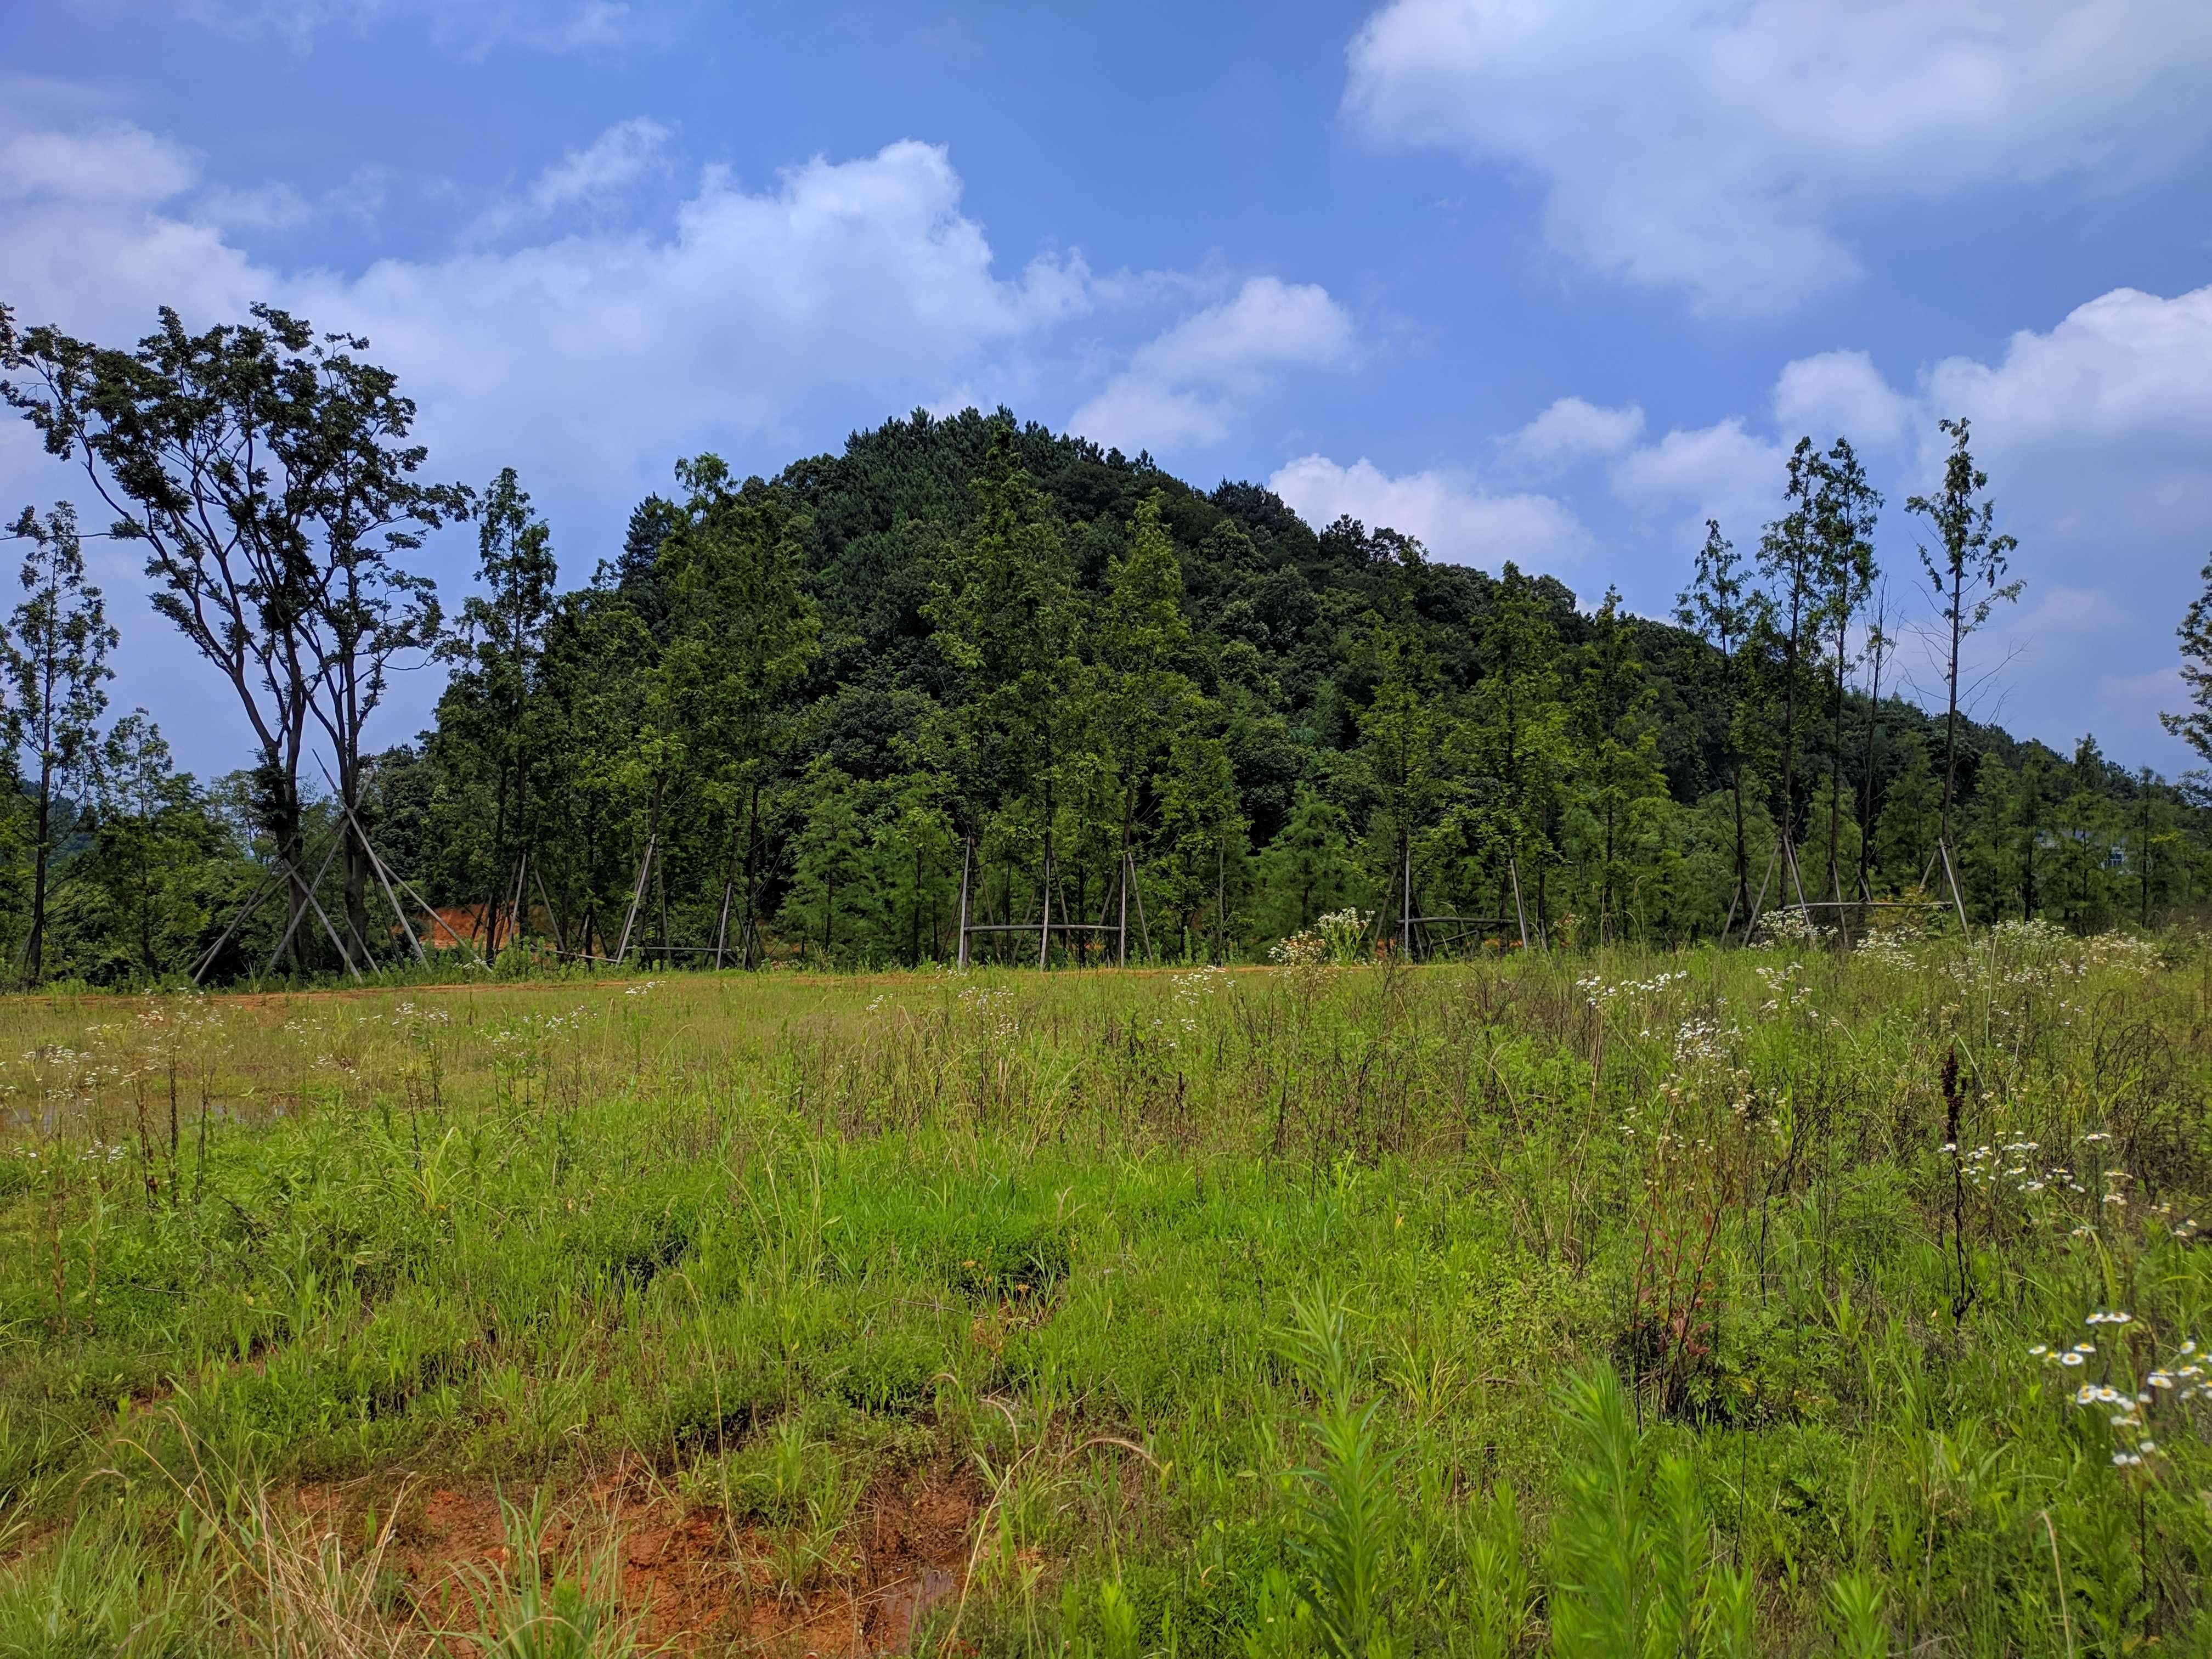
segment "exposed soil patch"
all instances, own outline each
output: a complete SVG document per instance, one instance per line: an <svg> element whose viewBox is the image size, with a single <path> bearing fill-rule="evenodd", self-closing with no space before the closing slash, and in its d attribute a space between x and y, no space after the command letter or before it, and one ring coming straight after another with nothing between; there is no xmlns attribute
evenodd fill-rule
<svg viewBox="0 0 2212 1659"><path fill-rule="evenodd" d="M580 1564L590 1576L611 1565L641 1645L687 1655L732 1652L844 1659L906 1653L916 1627L938 1605L960 1595L981 1498L972 1475L960 1468L919 1471L872 1486L836 1538L812 1541L811 1566L793 1581L791 1541L711 1510L688 1507L645 1467L631 1465L581 1482L565 1495L547 1521L542 1547L546 1562ZM476 1595L514 1568L511 1541L494 1488L426 1486L405 1493L384 1561L426 1629L470 1632L477 1623ZM371 1500L358 1483L341 1487L306 1486L297 1494L301 1509L352 1539L365 1535Z"/></svg>

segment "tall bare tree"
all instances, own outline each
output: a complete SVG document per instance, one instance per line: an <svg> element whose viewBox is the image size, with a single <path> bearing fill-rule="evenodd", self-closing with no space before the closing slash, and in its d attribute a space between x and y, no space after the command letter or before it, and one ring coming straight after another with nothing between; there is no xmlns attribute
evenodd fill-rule
<svg viewBox="0 0 2212 1659"><path fill-rule="evenodd" d="M1957 732L1961 648L1966 638L1985 624L1996 602L2015 600L2023 585L2018 580L2001 585L2017 539L1994 532L1994 504L1984 496L1989 478L1974 463L1969 446L1969 422L1962 417L1941 421L1939 428L1954 440L1940 490L1931 496L1914 495L1908 500L1907 512L1929 518L1937 535L1940 551L1921 546L1919 556L1938 599L1938 614L1945 627L1947 700L1944 771L1940 818L1942 836L1949 842L1956 787Z"/></svg>

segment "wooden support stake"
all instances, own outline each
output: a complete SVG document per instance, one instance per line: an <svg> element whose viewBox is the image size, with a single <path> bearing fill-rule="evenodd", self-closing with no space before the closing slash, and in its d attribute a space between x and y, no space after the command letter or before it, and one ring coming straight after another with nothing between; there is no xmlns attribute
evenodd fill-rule
<svg viewBox="0 0 2212 1659"><path fill-rule="evenodd" d="M264 976L273 971L276 963L290 943L306 911L304 907L293 913L264 970ZM313 889L324 876L337 849L337 842L334 838L313 878L301 890L319 915L321 908L313 901ZM298 881L297 869L280 855L279 861L284 872L295 883ZM342 957L346 954L332 929L332 942L337 945Z"/></svg>
<svg viewBox="0 0 2212 1659"><path fill-rule="evenodd" d="M278 865L265 873L250 896L236 913L225 930L199 958L191 973L192 982L197 986L220 951L239 928L265 899L273 886L281 878L285 866L280 858Z"/></svg>
<svg viewBox="0 0 2212 1659"><path fill-rule="evenodd" d="M957 968L964 972L970 965L969 935L971 915L970 877L975 849L975 838L972 830L965 837L960 890L957 953Z"/></svg>
<svg viewBox="0 0 2212 1659"><path fill-rule="evenodd" d="M1048 946L1051 910L1051 885L1054 871L1048 837L1045 851L1042 874L1041 917L1040 921L1038 966L1041 971L1048 971Z"/></svg>
<svg viewBox="0 0 2212 1659"><path fill-rule="evenodd" d="M549 923L554 932L556 951L565 953L565 943L556 909L542 879L542 872L533 861L532 873L540 899L547 909Z"/></svg>
<svg viewBox="0 0 2212 1659"><path fill-rule="evenodd" d="M649 835L634 885L631 900L626 914L619 944L613 960L618 964L625 961L632 928L645 893L656 847L657 832Z"/></svg>
<svg viewBox="0 0 2212 1659"><path fill-rule="evenodd" d="M1747 915L1745 943L1748 944L1753 937L1759 920L1763 913L1764 902L1768 885L1773 876L1779 856L1779 840L1771 851L1769 861L1764 871L1758 891Z"/></svg>

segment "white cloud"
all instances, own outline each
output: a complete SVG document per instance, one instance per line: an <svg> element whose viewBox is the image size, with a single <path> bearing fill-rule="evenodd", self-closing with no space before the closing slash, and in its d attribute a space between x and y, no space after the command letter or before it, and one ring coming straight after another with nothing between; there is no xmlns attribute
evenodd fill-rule
<svg viewBox="0 0 2212 1659"><path fill-rule="evenodd" d="M157 305L174 304L193 326L242 315L251 301L270 299L318 322L363 333L418 403L438 469L472 476L509 459L562 476L570 488L625 489L684 447L767 430L801 416L836 389L863 388L885 409L906 406L951 384L989 348L1020 340L1090 306L1080 258L1042 258L1012 277L1000 276L981 226L960 210L961 183L944 149L907 140L848 162L814 159L757 191L709 168L664 233L594 231L496 252L466 249L439 259L380 261L357 275L274 269L234 247L188 193L199 183L194 159L169 142L135 130L101 132L96 143L9 143L40 165L16 174L43 191L0 220L0 264L20 320L53 322L98 339L133 339L151 326ZM659 139L635 126L550 169L529 199L548 210L597 199L650 165ZM174 204L143 201L158 186ZM119 179L145 179L134 198Z"/></svg>
<svg viewBox="0 0 2212 1659"><path fill-rule="evenodd" d="M1321 288L1263 276L1248 280L1235 296L1182 319L1133 353L1125 368L1070 418L1070 428L1102 444L1134 452L1212 444L1224 438L1244 410L1267 392L1283 369L1341 366L1352 361L1357 334L1349 314Z"/></svg>
<svg viewBox="0 0 2212 1659"><path fill-rule="evenodd" d="M1925 595L1914 546L1929 537L1926 522L1903 512L1907 496L1936 484L1949 441L1936 427L1942 416L1968 417L1975 459L1989 476L1998 528L2020 538L2011 569L2028 584L2021 605L2000 609L1973 647L1971 680L1994 668L2004 720L2057 744L2094 728L2119 752L2172 766L2185 758L2151 717L2171 706L2172 629L2196 586L2212 518L2212 286L2167 298L2124 288L2083 304L2047 331L2018 332L1994 362L1954 356L1922 369L1908 391L1892 386L1863 352L1832 351L1785 365L1772 392L1775 436L1759 436L1740 417L1666 434L1624 455L1610 473L1613 493L1633 508L1656 514L1668 537L1686 547L1709 514L1747 551L1784 505L1780 494L1786 447L1802 431L1823 443L1839 431L1857 440L1890 503L1877 543L1899 596ZM1939 683L1924 667L1916 683L1924 696Z"/></svg>
<svg viewBox="0 0 2212 1659"><path fill-rule="evenodd" d="M635 118L609 127L585 149L568 151L561 161L544 170L518 198L496 204L480 216L465 234L465 241L491 241L525 227L539 225L570 210L601 211L622 201L646 178L665 170L665 147L671 135L667 128L647 118Z"/></svg>
<svg viewBox="0 0 2212 1659"><path fill-rule="evenodd" d="M1583 267L1644 285L1685 290L1700 311L1759 313L1784 309L1859 274L1844 229L1855 213L1893 201L1942 200L1984 185L2042 183L2067 175L2123 179L2146 176L2203 142L2212 111L2200 90L2212 70L2212 7L2188 0L1393 0L1371 16L1348 47L1347 114L1378 142L1439 146L1534 179L1544 190L1544 232L1553 249Z"/></svg>
<svg viewBox="0 0 2212 1659"><path fill-rule="evenodd" d="M196 158L180 146L132 125L115 124L74 133L47 131L19 132L0 142L0 201L60 200L117 206L150 205L174 197L194 184L199 172Z"/></svg>
<svg viewBox="0 0 2212 1659"><path fill-rule="evenodd" d="M1836 436L1848 437L1857 449L1899 443L1907 434L1917 415L1912 399L1893 391L1864 350L1834 350L1788 363L1778 379L1771 401L1777 428L1786 434L1811 436L1824 447Z"/></svg>
<svg viewBox="0 0 2212 1659"><path fill-rule="evenodd" d="M1615 456L1632 446L1644 431L1645 416L1639 405L1607 409L1572 396L1558 399L1528 423L1498 442L1505 459L1534 471L1562 469L1588 459Z"/></svg>
<svg viewBox="0 0 2212 1659"><path fill-rule="evenodd" d="M1346 514L1373 528L1387 526L1416 537L1440 560L1494 569L1509 559L1531 570L1555 570L1578 559L1589 548L1589 535L1571 510L1550 496L1534 494L1490 495L1455 471L1432 470L1391 477L1364 457L1347 468L1316 453L1293 460L1272 475L1268 487L1317 529Z"/></svg>
<svg viewBox="0 0 2212 1659"><path fill-rule="evenodd" d="M1780 514L1784 446L1749 433L1741 417L1731 417L1702 428L1673 431L1623 457L1610 472L1612 493L1630 503L1688 512L1675 522L1680 535L1692 537L1706 518L1718 518L1729 535L1740 542L1756 538L1758 527Z"/></svg>
<svg viewBox="0 0 2212 1659"><path fill-rule="evenodd" d="M1965 415L1972 418L1975 447L2001 498L2031 505L2054 532L2094 545L2121 532L2159 535L2176 553L2212 541L2212 285L2167 299L2127 288L2114 290L2076 308L2047 332L2019 331L1995 364L1957 356L1939 362L1922 378L1918 400L1925 412L1922 476L1931 482L1943 440L1931 428L1936 416Z"/></svg>
<svg viewBox="0 0 2212 1659"><path fill-rule="evenodd" d="M514 233L495 245L465 241L438 257L383 259L357 271L292 268L240 247L235 231L276 229L301 211L373 213L386 181L370 171L319 197L225 188L182 145L132 126L26 131L23 115L0 104L0 292L24 326L49 322L103 343L135 341L172 305L192 329L241 318L257 300L362 336L416 403L434 477L477 481L513 463L546 513L572 574L589 570L639 494L666 487L672 458L715 447L740 466L775 465L890 411L1018 398L1029 407L1063 406L1080 377L1073 319L1101 319L1090 380L1103 427L1117 408L1132 449L1223 434L1285 368L1353 362L1352 321L1322 290L1262 277L1234 285L1217 273L1094 278L1079 253L1051 254L1003 269L943 147L905 140L850 160L813 159L750 186L723 168L707 167L675 207L617 225L613 210L659 166L667 142L651 123L630 123L551 167L518 198ZM167 629L142 612L123 617L134 643L120 699L175 702L175 685L200 683ZM48 500L77 487L13 422L0 422L0 501ZM119 616L142 586L129 556L100 542L94 553ZM469 574L466 534L425 548L422 563L452 587ZM1218 299L1133 350L1126 337L1206 292ZM218 733L187 762L234 759ZM388 718L393 730L421 714L401 693Z"/></svg>

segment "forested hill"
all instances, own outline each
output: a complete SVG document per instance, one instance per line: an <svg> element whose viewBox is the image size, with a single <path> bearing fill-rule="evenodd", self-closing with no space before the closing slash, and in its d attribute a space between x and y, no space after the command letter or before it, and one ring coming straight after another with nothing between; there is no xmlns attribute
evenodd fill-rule
<svg viewBox="0 0 2212 1659"><path fill-rule="evenodd" d="M1502 915L1517 869L1533 923L1553 936L1713 934L1765 873L1784 803L1783 756L1808 887L1883 894L1917 890L1940 829L1945 723L1896 697L1895 636L1876 717L1862 617L1851 620L1840 669L1814 611L1832 602L1801 571L1802 624L1793 654L1780 606L1755 604L1756 560L1723 553L1721 592L1739 585L1737 636L1711 640L1504 565L1498 574L1431 561L1410 538L1344 520L1316 533L1266 489L1227 482L1208 492L1089 442L973 411L892 422L763 483L692 466L678 498L647 500L590 587L543 601L501 589L503 549L537 527L523 501L485 518L489 592L432 733L380 759L374 803L393 855L451 903L495 906L533 933L562 923L568 948L661 947L884 963L950 957L969 834L980 916L1034 922L1049 847L1057 915L1095 921L1115 905L1125 842L1157 951L1249 955L1342 906L1403 908L1393 877L1409 864L1423 913ZM2036 914L2086 927L2185 904L2203 890L2204 822L2174 791L2108 766L2088 743L2069 757L1962 720L1952 817L1968 904L1982 916Z"/></svg>
<svg viewBox="0 0 2212 1659"><path fill-rule="evenodd" d="M291 688L293 718L329 719L355 817L310 785L307 751L271 748L259 768L204 785L178 773L143 712L98 727L107 630L65 510L17 526L33 552L16 638L55 602L76 618L74 762L40 773L27 723L0 865L0 919L27 976L140 983L204 964L214 977L338 969L341 930L375 959L407 948L390 902L410 887L447 915L431 942L659 962L922 963L955 957L963 869L981 922L981 955L1033 959L1048 860L1053 915L1093 925L1054 934L1054 951L1097 961L1128 897L1132 946L1166 958L1254 957L1342 910L1498 919L1524 910L1533 939L1696 939L1792 894L1775 869L1785 816L1808 896L1921 896L1945 821L1973 918L2038 916L2078 929L2171 916L2212 888L2202 799L2108 764L2087 739L2070 757L1899 701L1898 662L1943 657L1881 608L1878 550L1927 629L1926 589L1904 550L1871 546L1872 498L1847 444L1801 447L1776 485L1776 520L1683 551L1681 627L1502 563L1495 573L1433 562L1407 537L1344 520L1316 532L1264 488L1226 482L1209 491L1079 440L974 411L894 421L768 480L735 478L711 455L683 461L582 587L561 591L556 538L511 470L474 494L407 483L404 418L367 455L404 514L389 549L331 561L374 606L292 610L309 645L351 637L353 654ZM340 696L427 647L451 672L432 730L380 753L360 741L366 705ZM475 591L443 617L398 563L420 526L465 513L479 541ZM86 465L136 489L150 543L191 485L119 424ZM199 419L154 343L97 359L106 386ZM316 349L301 325L270 314L270 333L218 330L198 344L258 362ZM1518 917L1415 929L1420 948L1476 949L1518 942ZM1948 501L1967 543L1988 499L1960 433ZM279 891L278 848L318 877L323 902L265 902L233 930L243 900ZM331 357L332 397L389 398L382 372ZM1970 623L2002 574L1982 553L1975 582L1936 604ZM16 362L64 361L74 343L23 336ZM272 666L301 659L291 635L255 640ZM178 534L161 580L192 578Z"/></svg>

